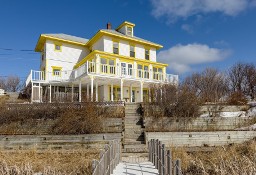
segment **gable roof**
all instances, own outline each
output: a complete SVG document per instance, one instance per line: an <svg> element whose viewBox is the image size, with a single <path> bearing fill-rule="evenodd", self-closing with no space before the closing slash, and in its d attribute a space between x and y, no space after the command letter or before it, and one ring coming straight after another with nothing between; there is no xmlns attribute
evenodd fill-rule
<svg viewBox="0 0 256 175"><path fill-rule="evenodd" d="M89 47L93 45L101 36L105 35L114 36L118 38L127 40L133 42L138 43L159 49L163 47L162 45L134 36L129 36L122 33L116 30L110 29L101 29L90 39L88 39L80 37L70 35L61 33L57 34L41 34L38 40L35 50L36 52L40 52L46 40L46 38L58 41L65 42L69 43L83 46L87 46Z"/></svg>
<svg viewBox="0 0 256 175"><path fill-rule="evenodd" d="M39 38L36 46L35 49L36 52L40 52L46 40L46 38L55 40L69 43L79 45L85 46L86 44L89 40L85 38L69 35L61 33L59 34L41 34Z"/></svg>
<svg viewBox="0 0 256 175"><path fill-rule="evenodd" d="M113 34L118 35L122 37L126 37L132 39L133 39L144 42L149 43L153 45L155 45L162 46L158 44L144 39L134 36L129 36L115 30L111 29L103 29L100 31L108 32Z"/></svg>
<svg viewBox="0 0 256 175"><path fill-rule="evenodd" d="M43 34L41 35L48 36L61 39L66 40L72 41L85 44L89 41L88 39L84 38L71 35L61 33L59 34Z"/></svg>

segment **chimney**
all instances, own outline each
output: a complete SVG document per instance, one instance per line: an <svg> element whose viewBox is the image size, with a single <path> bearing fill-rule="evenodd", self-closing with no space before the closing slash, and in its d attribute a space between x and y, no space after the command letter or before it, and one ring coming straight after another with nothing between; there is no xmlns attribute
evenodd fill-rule
<svg viewBox="0 0 256 175"><path fill-rule="evenodd" d="M111 29L111 23L108 22L107 25L107 29Z"/></svg>

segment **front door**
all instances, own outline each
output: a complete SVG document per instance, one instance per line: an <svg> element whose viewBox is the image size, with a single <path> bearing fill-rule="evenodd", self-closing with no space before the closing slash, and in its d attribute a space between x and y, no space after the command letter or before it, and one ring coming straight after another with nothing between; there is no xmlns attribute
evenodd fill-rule
<svg viewBox="0 0 256 175"><path fill-rule="evenodd" d="M131 102L135 102L135 90L132 90Z"/></svg>

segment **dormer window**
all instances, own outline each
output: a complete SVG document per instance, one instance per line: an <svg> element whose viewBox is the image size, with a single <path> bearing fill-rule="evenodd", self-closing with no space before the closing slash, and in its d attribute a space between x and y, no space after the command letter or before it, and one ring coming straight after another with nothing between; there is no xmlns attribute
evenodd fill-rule
<svg viewBox="0 0 256 175"><path fill-rule="evenodd" d="M149 60L150 56L149 53L149 49L145 49L145 59L148 60Z"/></svg>
<svg viewBox="0 0 256 175"><path fill-rule="evenodd" d="M135 47L134 46L130 46L130 57L135 57Z"/></svg>
<svg viewBox="0 0 256 175"><path fill-rule="evenodd" d="M126 34L129 36L133 36L133 28L128 26L127 25L127 29Z"/></svg>
<svg viewBox="0 0 256 175"><path fill-rule="evenodd" d="M115 54L119 54L119 43L117 42L113 42L113 53Z"/></svg>

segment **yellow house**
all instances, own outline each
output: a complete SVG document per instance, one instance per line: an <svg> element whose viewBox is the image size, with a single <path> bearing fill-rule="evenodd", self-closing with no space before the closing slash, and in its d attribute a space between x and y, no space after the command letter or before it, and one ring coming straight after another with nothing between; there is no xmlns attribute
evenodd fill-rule
<svg viewBox="0 0 256 175"><path fill-rule="evenodd" d="M31 102L39 102L57 100L63 99L80 102L85 100L108 101L142 102L149 99L149 88L155 84L178 83L178 76L165 73L168 64L157 62L156 51L162 48L162 45L143 39L135 36L135 24L125 21L114 30L109 22L107 28L99 30L91 39L87 39L79 37L63 34L41 34L36 45L35 51L41 53L41 58L40 71L31 70L27 80L26 84L32 86Z"/></svg>

